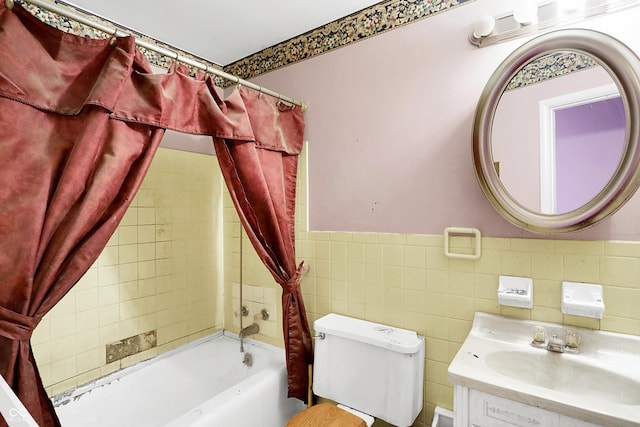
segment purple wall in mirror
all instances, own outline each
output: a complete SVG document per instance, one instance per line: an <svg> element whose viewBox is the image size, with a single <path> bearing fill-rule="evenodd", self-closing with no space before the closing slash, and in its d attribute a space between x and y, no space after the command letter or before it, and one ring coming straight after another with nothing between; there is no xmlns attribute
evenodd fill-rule
<svg viewBox="0 0 640 427"><path fill-rule="evenodd" d="M569 212L583 205L596 196L599 191L603 189L618 166L624 148L626 123L624 107L621 97L555 110L556 136L556 176L557 212Z"/></svg>

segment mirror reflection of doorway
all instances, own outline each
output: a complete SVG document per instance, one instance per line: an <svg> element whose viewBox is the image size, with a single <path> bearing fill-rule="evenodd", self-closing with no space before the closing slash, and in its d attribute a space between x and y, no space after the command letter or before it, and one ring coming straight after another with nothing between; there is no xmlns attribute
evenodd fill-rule
<svg viewBox="0 0 640 427"><path fill-rule="evenodd" d="M604 188L619 165L624 147L626 124L624 105L615 85L609 85L546 100L540 102L540 110L541 142L540 147L541 213L552 214L569 212L578 208L592 199Z"/></svg>

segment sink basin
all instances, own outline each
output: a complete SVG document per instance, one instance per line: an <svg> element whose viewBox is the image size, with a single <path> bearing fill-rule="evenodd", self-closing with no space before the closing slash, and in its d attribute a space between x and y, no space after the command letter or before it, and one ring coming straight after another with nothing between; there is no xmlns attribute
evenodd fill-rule
<svg viewBox="0 0 640 427"><path fill-rule="evenodd" d="M456 386L513 401L600 426L640 427L640 337L579 328L570 328L581 337L580 354L550 352L545 348L534 348L531 344L533 330L544 329L546 337L564 337L569 328L564 325L511 318L485 313L476 313L471 330L449 366L448 373L449 380ZM463 394L455 394L463 401Z"/></svg>
<svg viewBox="0 0 640 427"><path fill-rule="evenodd" d="M486 355L485 362L489 368L502 375L530 384L562 392L583 395L587 394L592 398L615 403L629 405L640 405L640 384L626 377L606 369L580 362L580 355L569 355L547 352L513 351L507 350L493 352Z"/></svg>

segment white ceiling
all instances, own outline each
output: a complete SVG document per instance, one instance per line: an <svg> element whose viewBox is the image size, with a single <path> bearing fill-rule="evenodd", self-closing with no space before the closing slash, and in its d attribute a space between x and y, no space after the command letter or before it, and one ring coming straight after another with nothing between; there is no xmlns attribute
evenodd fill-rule
<svg viewBox="0 0 640 427"><path fill-rule="evenodd" d="M182 3L175 1L159 0L71 0L70 3L115 22L223 66L335 20L380 2L380 0L192 0Z"/></svg>

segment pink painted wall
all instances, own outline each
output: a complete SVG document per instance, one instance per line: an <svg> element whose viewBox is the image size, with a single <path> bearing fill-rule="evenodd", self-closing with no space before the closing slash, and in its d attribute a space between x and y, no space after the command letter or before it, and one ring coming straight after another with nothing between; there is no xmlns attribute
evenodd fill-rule
<svg viewBox="0 0 640 427"><path fill-rule="evenodd" d="M493 209L480 190L473 168L471 148L472 119L477 101L488 78L500 62L526 38L480 49L474 47L467 42L468 33L475 18L485 13L500 14L509 10L507 2L500 0L481 0L312 59L295 64L254 79L257 83L308 103L306 135L308 141L309 201L309 222L311 231L351 231L441 234L447 225L478 227L486 237L535 236L508 223ZM565 235L573 239L640 239L640 197L635 197L632 203L604 222L586 231ZM640 40L637 36L637 24L640 20L640 7L607 17L585 21L583 27L606 31L640 52Z"/></svg>

